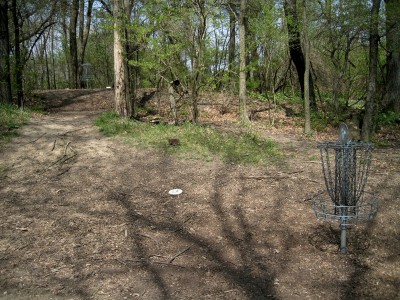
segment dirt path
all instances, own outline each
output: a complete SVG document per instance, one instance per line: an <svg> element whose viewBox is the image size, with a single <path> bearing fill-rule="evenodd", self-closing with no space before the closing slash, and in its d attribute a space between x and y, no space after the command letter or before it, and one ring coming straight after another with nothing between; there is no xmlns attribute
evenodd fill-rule
<svg viewBox="0 0 400 300"><path fill-rule="evenodd" d="M380 211L372 223L352 229L349 234L349 254L344 256L337 253L339 229L317 221L306 198L310 194L320 189L323 184L314 143L300 138L288 139L283 146L289 154L286 164L263 168L226 165L219 161L209 162L176 159L151 150L140 149L119 140L102 136L92 124L100 111L93 111L93 96L70 94L59 96L61 102L50 114L33 119L31 124L20 129L20 135L0 153L0 299L395 299L399 297L400 267L399 168L399 151L377 150L369 187L379 193ZM175 197L168 194L171 188L181 188L183 193ZM105 109L110 106L109 98L102 99Z"/></svg>

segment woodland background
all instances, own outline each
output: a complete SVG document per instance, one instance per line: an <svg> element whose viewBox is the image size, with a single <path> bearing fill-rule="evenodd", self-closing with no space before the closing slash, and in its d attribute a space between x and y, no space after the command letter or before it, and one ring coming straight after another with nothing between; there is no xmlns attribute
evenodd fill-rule
<svg viewBox="0 0 400 300"><path fill-rule="evenodd" d="M190 100L192 120L196 123L198 116L197 101L199 93L209 93L210 103L215 92L237 96L241 120L247 123L246 96L266 103L266 109L282 104L281 100L302 102L304 106L305 133L311 132L313 119L329 120L334 126L345 120L351 120L361 133L363 139L368 141L381 123L399 123L400 109L400 0L269 0L265 1L255 0L62 0L52 1L34 0L0 0L0 102L14 102L22 108L35 89L50 89L115 87L115 110L123 117L135 117L138 110L137 90L141 88L165 89L172 80L179 79Z"/></svg>

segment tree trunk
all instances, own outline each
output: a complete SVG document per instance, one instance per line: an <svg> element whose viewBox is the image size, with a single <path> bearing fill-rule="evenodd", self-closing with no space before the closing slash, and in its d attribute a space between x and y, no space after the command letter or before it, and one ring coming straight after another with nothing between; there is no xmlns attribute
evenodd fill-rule
<svg viewBox="0 0 400 300"><path fill-rule="evenodd" d="M129 86L128 69L127 64L124 44L125 40L125 20L123 2L122 0L114 0L114 64L115 80L114 84L115 94L115 110L119 116L127 118L132 116L132 107L129 99Z"/></svg>
<svg viewBox="0 0 400 300"><path fill-rule="evenodd" d="M386 92L383 105L387 108L400 113L400 0L385 0L386 6L386 37L387 59L386 88Z"/></svg>
<svg viewBox="0 0 400 300"><path fill-rule="evenodd" d="M305 118L304 129L304 133L308 135L311 134L311 124L310 103L310 95L309 90L310 84L309 80L310 76L310 60L309 56L310 48L310 43L308 35L307 18L307 0L303 0L303 30L304 42L305 62L304 85L304 108Z"/></svg>
<svg viewBox="0 0 400 300"><path fill-rule="evenodd" d="M13 23L14 27L14 44L15 74L15 78L17 94L17 101L18 107L23 108L24 101L23 96L23 79L22 81L23 73L23 65L21 57L20 40L21 40L20 31L20 26L18 18L18 13L17 2L16 0L12 0L12 7L11 5Z"/></svg>
<svg viewBox="0 0 400 300"><path fill-rule="evenodd" d="M198 19L199 24L197 30L193 33L195 40L193 47L193 60L192 93L192 122L197 123L199 118L198 99L198 94L200 85L205 71L204 64L204 58L206 46L205 47L206 33L206 26L207 20L206 13L205 0L195 1L196 8L195 8Z"/></svg>
<svg viewBox="0 0 400 300"><path fill-rule="evenodd" d="M379 18L380 0L373 0L372 3L371 14L370 29L369 52L369 76L368 93L365 108L365 112L363 121L362 132L362 140L369 143L373 130L373 122L374 112L376 111L377 85L377 71L379 55L378 56L379 42Z"/></svg>
<svg viewBox="0 0 400 300"><path fill-rule="evenodd" d="M289 50L291 59L295 65L301 90L301 95L304 100L304 81L305 65L305 61L301 45L299 25L299 21L297 15L297 0L284 0L284 10L287 21L286 21L288 30L289 38ZM313 83L313 79L310 73L309 78L310 107L313 111L317 111L317 108Z"/></svg>
<svg viewBox="0 0 400 300"><path fill-rule="evenodd" d="M236 5L232 2L234 1L230 1L228 5L229 5L228 9L229 11L229 37L228 58L228 64L229 62L228 68L231 88L233 89L235 85L234 82L235 77L234 74L235 57L236 41Z"/></svg>
<svg viewBox="0 0 400 300"><path fill-rule="evenodd" d="M83 42L84 29L85 25L85 0L79 0L78 19L77 23L78 29L78 38L81 46Z"/></svg>
<svg viewBox="0 0 400 300"><path fill-rule="evenodd" d="M10 61L10 44L9 39L8 16L8 0L0 0L0 103L11 103L12 98L11 91Z"/></svg>
<svg viewBox="0 0 400 300"><path fill-rule="evenodd" d="M50 72L50 70L48 58L47 44L48 40L50 37L50 33L49 31L47 38L45 34L44 37L44 46L43 44L44 50L44 54L46 70L46 75L47 89L51 89Z"/></svg>
<svg viewBox="0 0 400 300"><path fill-rule="evenodd" d="M71 88L79 88L78 77L79 68L78 61L78 57L77 34L77 25L79 10L79 0L72 0L71 14L69 28L69 47L70 55L71 77Z"/></svg>
<svg viewBox="0 0 400 300"><path fill-rule="evenodd" d="M239 53L240 58L239 73L239 110L240 120L245 123L250 121L247 113L246 102L246 92L247 94L246 85L246 30L245 26L246 18L246 4L247 6L246 0L240 0L240 5L239 28L239 49L240 55Z"/></svg>
<svg viewBox="0 0 400 300"><path fill-rule="evenodd" d="M82 66L85 62L85 56L86 48L90 31L92 12L92 11L94 0L89 0L87 5L86 18L86 22L85 24L84 9L84 4L82 5L81 3L79 22L80 23L79 28L79 38L80 44L78 56L78 80L83 77L82 76ZM82 3L84 3L84 0L81 0Z"/></svg>
<svg viewBox="0 0 400 300"><path fill-rule="evenodd" d="M139 58L139 50L140 48L136 41L130 36L135 34L135 29L128 28L130 27L125 24L125 33L124 31L125 39L125 46L124 44L126 54L125 59L127 62L127 74L129 89L128 93L129 97L128 101L129 101L131 109L131 117L135 118L137 113L137 101L136 92L138 84L140 67L138 66ZM126 24L128 24L132 17L133 8L135 3L133 0L124 0L122 1L124 9L125 19L128 20ZM136 65L128 62L136 62Z"/></svg>
<svg viewBox="0 0 400 300"><path fill-rule="evenodd" d="M56 67L54 51L54 31L54 27L52 27L51 32L51 57L52 75L52 84L53 84L52 88L55 89L57 88L56 77Z"/></svg>
<svg viewBox="0 0 400 300"><path fill-rule="evenodd" d="M193 72L193 76L192 91L191 90L192 98L192 121L195 125L198 121L199 114L198 105L198 84L200 75L198 70L194 70Z"/></svg>
<svg viewBox="0 0 400 300"><path fill-rule="evenodd" d="M85 0L79 0L78 20L77 22L78 30L77 53L78 61L77 80L79 84L79 87L82 88L84 84L83 83L82 77L83 73L84 53L83 53L85 45L84 44L84 39L85 17ZM88 88L89 85L85 85L85 88Z"/></svg>

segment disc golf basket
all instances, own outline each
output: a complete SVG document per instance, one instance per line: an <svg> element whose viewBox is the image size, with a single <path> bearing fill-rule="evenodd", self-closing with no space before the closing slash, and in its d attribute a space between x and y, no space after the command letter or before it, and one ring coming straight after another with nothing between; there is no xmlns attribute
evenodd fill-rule
<svg viewBox="0 0 400 300"><path fill-rule="evenodd" d="M82 87L87 89L90 87L89 83L92 79L93 81L94 76L92 72L92 65L89 63L86 63L82 64L82 74L81 81Z"/></svg>
<svg viewBox="0 0 400 300"><path fill-rule="evenodd" d="M317 144L320 151L323 175L325 180L326 190L320 192L313 196L312 203L312 207L318 219L329 222L339 222L341 230L341 235L340 250L342 254L347 252L346 236L348 227L354 224L366 222L372 220L377 211L377 200L374 193L365 192L365 188L371 164L371 158L374 147L372 143L356 142L351 141L347 125L341 124L339 131L339 140L336 142L322 142Z"/></svg>

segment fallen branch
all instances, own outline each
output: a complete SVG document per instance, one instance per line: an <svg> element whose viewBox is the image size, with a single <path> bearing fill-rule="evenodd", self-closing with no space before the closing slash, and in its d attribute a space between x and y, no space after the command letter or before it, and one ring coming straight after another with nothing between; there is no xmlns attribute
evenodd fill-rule
<svg viewBox="0 0 400 300"><path fill-rule="evenodd" d="M127 259L123 260L116 258L115 260L124 265L127 266L127 262L136 263L140 263L149 265L150 264L157 264L164 265L173 266L181 268L187 268L184 266L175 264L167 262L154 261L150 261L146 259Z"/></svg>
<svg viewBox="0 0 400 300"><path fill-rule="evenodd" d="M292 175L301 173L305 172L302 170L298 170L300 171L286 172L278 172L275 174L268 175L262 176L244 176L239 178L242 179L253 179L257 180L272 179L278 180L290 178L297 178L294 176L290 176Z"/></svg>
<svg viewBox="0 0 400 300"><path fill-rule="evenodd" d="M43 173L59 162L63 160L65 158L64 154L62 157L58 159L46 168L43 172Z"/></svg>
<svg viewBox="0 0 400 300"><path fill-rule="evenodd" d="M272 106L270 106L258 109L254 109L250 110L250 113L254 115L255 113L267 111L273 109L277 107L274 105Z"/></svg>
<svg viewBox="0 0 400 300"><path fill-rule="evenodd" d="M67 149L71 142L69 141L68 141L64 149L64 156L68 155L67 154Z"/></svg>
<svg viewBox="0 0 400 300"><path fill-rule="evenodd" d="M190 249L193 245L191 245L189 246L183 250L178 253L168 261L168 264L170 264L178 257Z"/></svg>
<svg viewBox="0 0 400 300"><path fill-rule="evenodd" d="M18 230L23 231L28 231L29 230L28 227L17 227L14 229Z"/></svg>
<svg viewBox="0 0 400 300"><path fill-rule="evenodd" d="M59 135L63 136L68 134L69 133L70 133L82 130L90 127L84 127L82 128L81 128L65 132Z"/></svg>
<svg viewBox="0 0 400 300"><path fill-rule="evenodd" d="M64 155L51 164L40 173L41 174L45 173L48 170L53 166L57 164L58 163L62 163L60 164L64 163L70 159L74 158L77 154L77 153L72 154L74 155L67 157L69 156Z"/></svg>
<svg viewBox="0 0 400 300"><path fill-rule="evenodd" d="M72 154L74 155L68 157L65 155L63 156L67 158L63 159L65 160L61 162L63 163L67 162L66 161L71 159L75 157L76 155L77 157L77 153Z"/></svg>
<svg viewBox="0 0 400 300"><path fill-rule="evenodd" d="M151 263L165 265L173 266L181 268L185 268L185 266L175 264L167 262L155 262L157 261Z"/></svg>
<svg viewBox="0 0 400 300"><path fill-rule="evenodd" d="M41 135L36 139L32 141L28 142L24 144L23 145L23 146L26 145L33 143L34 143L44 136L45 135L47 134L45 133L44 133Z"/></svg>
<svg viewBox="0 0 400 300"><path fill-rule="evenodd" d="M57 140L54 140L53 146L51 151L54 151L56 144Z"/></svg>
<svg viewBox="0 0 400 300"><path fill-rule="evenodd" d="M68 168L64 170L57 174L56 176L60 176L64 174L70 170L70 168Z"/></svg>

